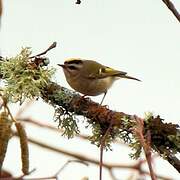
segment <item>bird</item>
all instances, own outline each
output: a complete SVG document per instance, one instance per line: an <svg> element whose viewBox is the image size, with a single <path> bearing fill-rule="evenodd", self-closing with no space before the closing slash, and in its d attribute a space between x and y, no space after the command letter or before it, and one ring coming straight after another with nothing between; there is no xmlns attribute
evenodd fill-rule
<svg viewBox="0 0 180 180"><path fill-rule="evenodd" d="M64 64L57 64L62 67L66 80L71 87L72 88L76 91L84 95L85 96L96 96L102 94L104 94L100 104L102 104L107 93L107 92L115 81L122 78L126 79L130 79L138 81L142 81L134 77L130 76L127 75L127 72L116 70L110 67L101 64L93 60L89 60L78 58L70 58L66 60L65 59Z"/></svg>

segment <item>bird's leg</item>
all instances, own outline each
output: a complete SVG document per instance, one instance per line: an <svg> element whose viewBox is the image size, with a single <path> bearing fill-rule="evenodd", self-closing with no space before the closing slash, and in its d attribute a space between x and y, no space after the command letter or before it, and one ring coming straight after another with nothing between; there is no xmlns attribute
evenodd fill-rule
<svg viewBox="0 0 180 180"><path fill-rule="evenodd" d="M102 99L100 104L101 106L103 102L107 93L107 90L106 93L105 91Z"/></svg>
<svg viewBox="0 0 180 180"><path fill-rule="evenodd" d="M77 101L75 105L77 106L81 106L80 105L83 101L84 100L88 98L86 96L88 95L82 95Z"/></svg>
<svg viewBox="0 0 180 180"><path fill-rule="evenodd" d="M86 99L84 98L88 95L84 94L86 95L81 96L82 99Z"/></svg>
<svg viewBox="0 0 180 180"><path fill-rule="evenodd" d="M84 94L86 95L83 95L81 96L80 101L82 101L90 98L86 97L89 95Z"/></svg>

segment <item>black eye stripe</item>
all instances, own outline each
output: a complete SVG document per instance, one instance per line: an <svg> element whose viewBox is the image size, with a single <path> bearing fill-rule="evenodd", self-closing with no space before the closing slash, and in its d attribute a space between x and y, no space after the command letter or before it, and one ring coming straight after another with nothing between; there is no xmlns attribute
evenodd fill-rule
<svg viewBox="0 0 180 180"><path fill-rule="evenodd" d="M72 60L70 61L66 61L65 64L82 64L82 60Z"/></svg>
<svg viewBox="0 0 180 180"><path fill-rule="evenodd" d="M74 66L70 65L72 66L68 66L67 65L68 69L73 70L77 70L78 68Z"/></svg>

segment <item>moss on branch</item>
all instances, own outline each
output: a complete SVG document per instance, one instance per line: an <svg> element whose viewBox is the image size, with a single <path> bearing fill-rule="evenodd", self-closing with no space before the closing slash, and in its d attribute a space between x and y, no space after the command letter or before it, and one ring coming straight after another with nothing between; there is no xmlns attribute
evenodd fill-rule
<svg viewBox="0 0 180 180"><path fill-rule="evenodd" d="M118 112L111 110L106 106L102 106L99 104L94 102L88 98L83 98L78 94L63 87L53 82L51 82L43 89L42 93L42 97L46 102L55 107L59 107L64 108L64 111L71 113L74 115L81 115L87 118L87 121L96 129L93 129L94 135L91 139L95 144L99 146L99 139L103 133L103 129L106 130L109 126L111 122L112 126L109 138L107 140L107 145L118 137L122 139L132 147L135 151L133 157L137 158L141 151L141 147L139 142L133 134L133 129L136 124L136 118L132 115L127 114L122 112ZM152 115L148 115L144 120L144 135L146 135L147 131L150 131L151 137L151 146L154 151L158 152L161 156L167 160L180 172L180 162L175 156L177 152L180 152L180 132L178 124L166 123L161 119L159 115L155 117Z"/></svg>
<svg viewBox="0 0 180 180"><path fill-rule="evenodd" d="M77 93L55 83L51 79L55 69L47 67L47 58L41 56L54 46L53 46L37 56L30 57L31 51L27 48L22 49L19 55L13 58L0 58L0 67L1 77L4 81L4 85L1 89L1 95L5 96L9 102L18 102L22 103L26 98L38 98L40 97L49 104L53 106L55 110L55 118L59 123L59 127L64 128L64 134L69 138L73 137L74 134L80 132L78 126L77 117L80 115L87 118L87 122L92 129L92 135L90 139L93 144L100 146L101 139L106 133L107 129L110 129L104 143L106 148L110 148L111 143L117 138L120 138L130 145L134 151L131 155L134 158L138 158L142 150L142 145L138 136L133 133L134 129L137 125L136 116L127 114L123 112L118 112L111 110L106 106L102 106L99 104L92 101L88 98L83 98ZM150 146L163 157L166 159L180 172L180 161L176 157L177 152L180 152L180 132L178 124L166 123L158 116L154 117L151 113L143 119L143 132L144 139L146 139L147 131L150 135Z"/></svg>

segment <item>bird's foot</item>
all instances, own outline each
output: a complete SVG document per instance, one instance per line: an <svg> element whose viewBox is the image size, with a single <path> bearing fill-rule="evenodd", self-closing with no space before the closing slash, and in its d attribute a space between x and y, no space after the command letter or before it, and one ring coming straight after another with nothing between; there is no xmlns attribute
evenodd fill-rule
<svg viewBox="0 0 180 180"><path fill-rule="evenodd" d="M88 95L84 95L82 96L76 101L75 106L78 107L84 102L84 101L89 99L90 98L86 97Z"/></svg>

